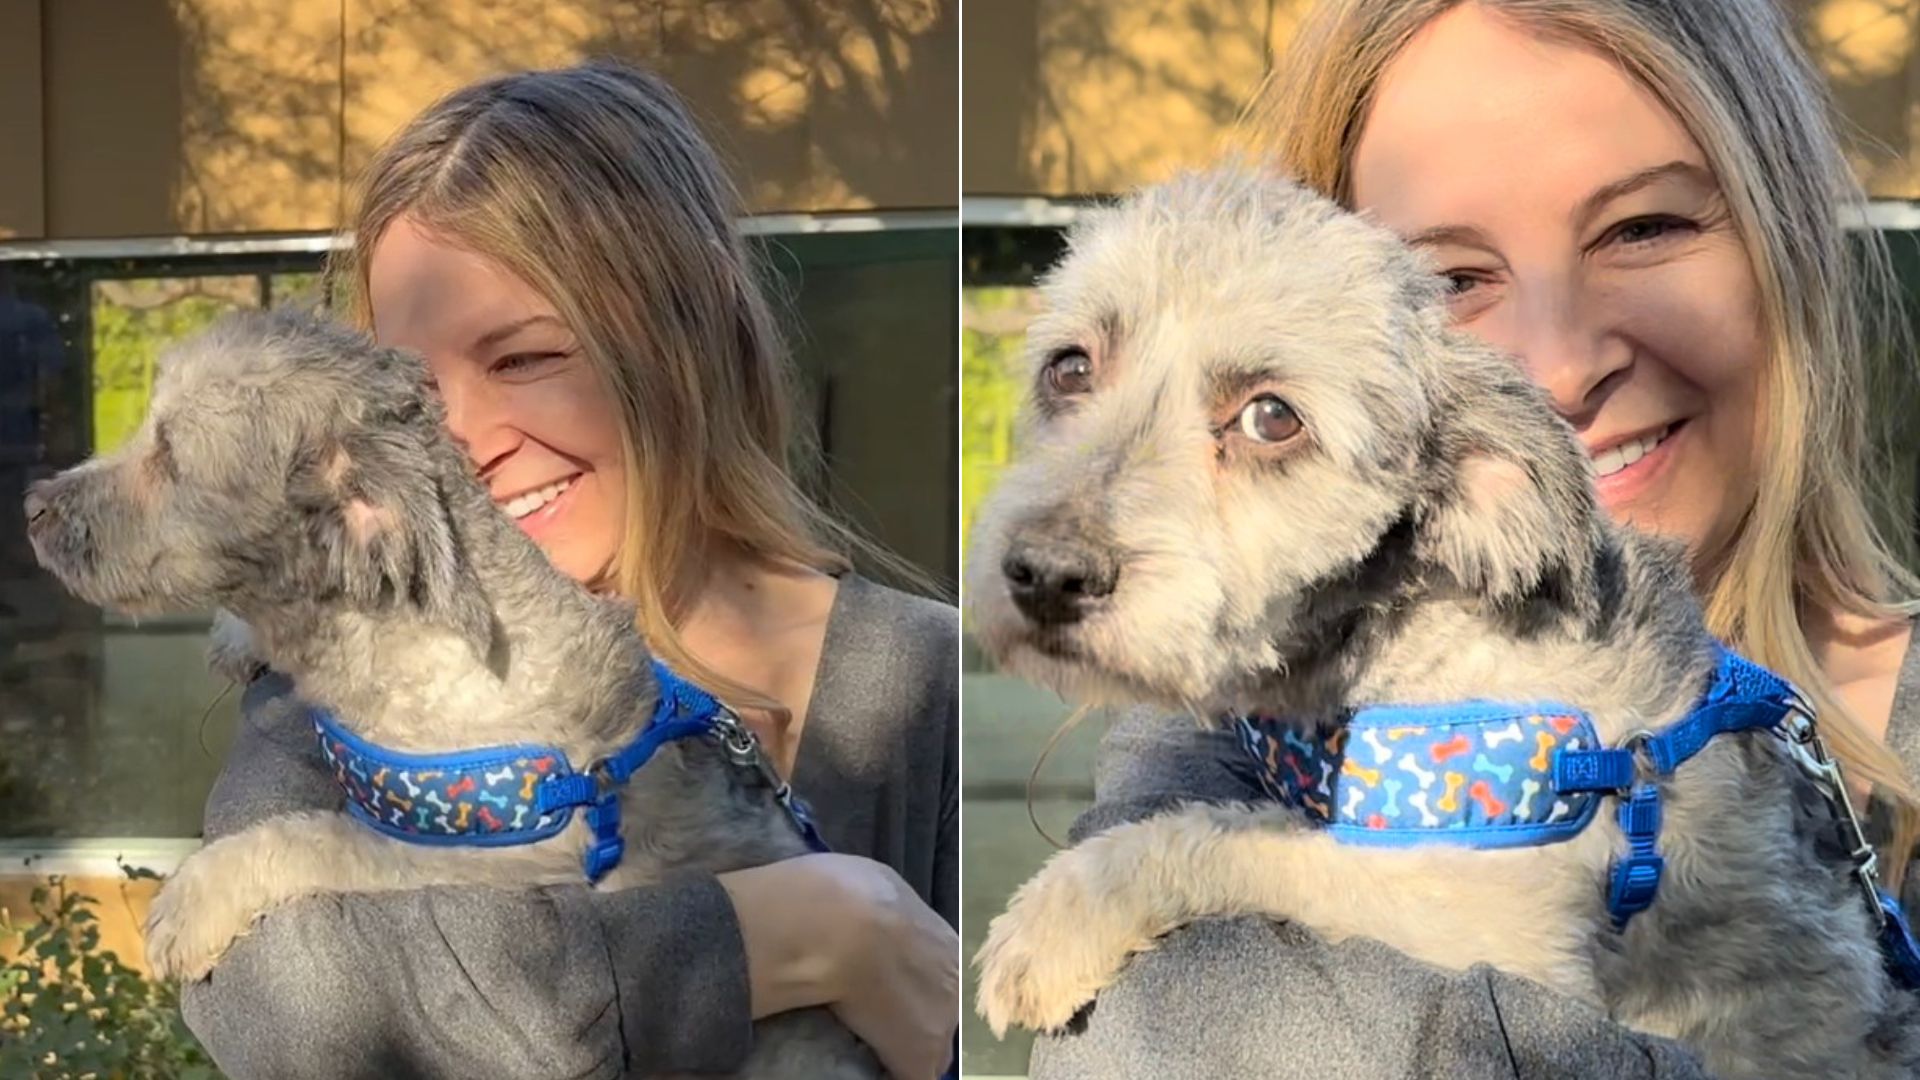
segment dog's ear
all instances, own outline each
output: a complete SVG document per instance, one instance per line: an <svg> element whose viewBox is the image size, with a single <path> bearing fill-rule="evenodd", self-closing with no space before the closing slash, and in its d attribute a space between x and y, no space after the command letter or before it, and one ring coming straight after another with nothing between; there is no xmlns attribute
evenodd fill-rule
<svg viewBox="0 0 1920 1080"><path fill-rule="evenodd" d="M1430 483L1422 496L1418 544L1421 556L1494 604L1502 607L1548 591L1582 611L1592 606L1599 521L1587 456L1568 426L1554 414L1546 398L1512 362L1479 349L1442 346L1455 354L1445 359L1435 400L1427 474Z"/></svg>
<svg viewBox="0 0 1920 1080"><path fill-rule="evenodd" d="M429 436L418 429L432 418L418 414L397 425L374 425L333 438L307 457L298 471L296 504L306 517L316 560L308 587L339 590L354 603L374 608L395 604L411 605L432 621L457 632L484 664L491 661L495 627L490 602L469 560Z"/></svg>

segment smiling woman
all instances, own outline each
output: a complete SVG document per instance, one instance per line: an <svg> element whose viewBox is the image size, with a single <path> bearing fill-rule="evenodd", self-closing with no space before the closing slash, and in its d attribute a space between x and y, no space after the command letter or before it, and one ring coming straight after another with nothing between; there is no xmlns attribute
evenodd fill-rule
<svg viewBox="0 0 1920 1080"><path fill-rule="evenodd" d="M655 76L617 64L595 63L491 78L451 94L410 123L370 162L348 249L328 267L350 313L381 343L422 353L452 434L498 506L574 582L629 605L652 653L732 706L812 810L833 853L623 890L572 888L489 893L429 889L295 904L274 912L183 998L188 1021L227 1071L243 1076L551 1074L730 1072L747 1060L755 1019L808 1006L830 1006L896 1076L934 1077L950 1061L957 1018L956 616L951 606L864 580L852 565L902 566L819 507L798 480L811 448L795 438L788 359L739 226L739 198L678 96ZM288 740L292 689L271 672L252 683L227 769L208 803L209 840L278 814L338 808L342 795L309 739ZM451 1012L415 989L445 980L474 988ZM268 1017L303 1016L297 1046Z"/></svg>

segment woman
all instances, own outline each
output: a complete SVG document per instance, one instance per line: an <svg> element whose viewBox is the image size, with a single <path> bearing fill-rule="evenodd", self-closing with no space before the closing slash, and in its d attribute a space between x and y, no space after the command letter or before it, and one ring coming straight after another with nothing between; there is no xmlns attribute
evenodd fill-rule
<svg viewBox="0 0 1920 1080"><path fill-rule="evenodd" d="M275 913L183 999L188 1022L233 1077L611 1075L732 1071L750 1050L752 1018L827 1004L902 1078L934 1078L950 1058L957 1003L956 618L953 609L887 589L852 574L843 551L859 545L806 498L787 469L789 422L785 358L736 225L739 200L677 97L658 79L612 65L493 78L453 94L413 121L370 164L348 249L329 272L349 309L381 342L423 353L447 408L447 423L499 504L569 577L630 601L655 653L740 708L781 770L809 800L835 852L691 882L607 893L580 887L474 893L441 890L320 898ZM342 805L278 678L267 675L247 691L244 723L207 809L209 840L274 814Z"/></svg>
<svg viewBox="0 0 1920 1080"><path fill-rule="evenodd" d="M1389 225L1422 250L1451 283L1455 324L1516 356L1591 450L1603 503L1620 520L1686 541L1713 630L1814 695L1824 733L1857 784L1871 785L1885 840L1883 867L1903 863L1912 846L1915 799L1906 775L1920 760L1920 666L1904 601L1916 585L1875 532L1867 511L1864 369L1874 337L1859 315L1885 280L1885 252L1873 248L1864 275L1850 259L1838 212L1859 199L1811 70L1769 0L1327 0L1312 14L1252 119L1265 148L1310 185ZM1682 1047L1621 1029L1588 1007L1492 971L1439 972L1368 941L1331 946L1298 929L1238 919L1193 926L1141 958L1096 1003L1083 1032L1040 1045L1035 1078L1130 1075L1541 1076L1701 1076ZM1231 737L1193 733L1185 722L1133 720L1114 731L1101 766L1099 804L1076 828L1078 836L1150 813L1177 797L1246 798L1252 792Z"/></svg>

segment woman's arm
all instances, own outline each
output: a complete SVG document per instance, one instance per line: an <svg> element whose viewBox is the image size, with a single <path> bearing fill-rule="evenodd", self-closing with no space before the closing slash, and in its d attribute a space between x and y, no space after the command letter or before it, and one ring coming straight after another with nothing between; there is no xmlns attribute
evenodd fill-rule
<svg viewBox="0 0 1920 1080"><path fill-rule="evenodd" d="M1037 1041L1030 1071L1035 1080L1196 1075L1227 1077L1294 1075L1365 1078L1422 1075L1493 1077L1700 1078L1707 1077L1683 1047L1628 1031L1586 1006L1533 983L1483 967L1452 973L1415 960L1376 942L1357 939L1331 945L1301 927L1245 917L1202 921L1177 931L1132 961L1070 1033ZM1097 804L1074 828L1074 840L1192 799L1235 801L1262 798L1232 733L1197 728L1191 720L1132 714L1120 720L1104 741L1096 781Z"/></svg>

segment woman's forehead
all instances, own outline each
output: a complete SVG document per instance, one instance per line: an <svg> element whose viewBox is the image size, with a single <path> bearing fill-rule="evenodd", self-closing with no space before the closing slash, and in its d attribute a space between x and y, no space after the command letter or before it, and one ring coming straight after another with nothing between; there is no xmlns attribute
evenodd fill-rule
<svg viewBox="0 0 1920 1080"><path fill-rule="evenodd" d="M1436 19L1421 30L1386 68L1356 149L1351 187L1356 205L1372 211L1387 225L1405 233L1445 224L1486 225L1484 218L1534 212L1565 219L1600 186L1677 160L1705 168L1704 155L1675 115L1613 59L1588 48L1536 36L1509 20L1466 5Z"/></svg>
<svg viewBox="0 0 1920 1080"><path fill-rule="evenodd" d="M369 264L369 297L376 334L384 344L418 349L429 353L464 352L501 327L556 313L553 308L533 287L491 259L436 235L403 216L394 222L375 245Z"/></svg>

